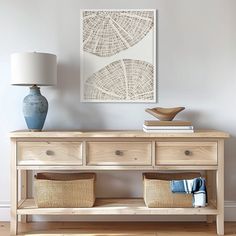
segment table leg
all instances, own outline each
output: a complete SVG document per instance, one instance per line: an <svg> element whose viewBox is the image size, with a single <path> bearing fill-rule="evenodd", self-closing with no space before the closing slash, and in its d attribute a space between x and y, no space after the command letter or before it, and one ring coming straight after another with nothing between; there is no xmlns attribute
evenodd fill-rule
<svg viewBox="0 0 236 236"><path fill-rule="evenodd" d="M18 195L18 175L16 163L16 143L12 141L11 144L12 151L11 162L11 210L10 214L11 218L10 233L10 235L17 235L18 221L17 211Z"/></svg>
<svg viewBox="0 0 236 236"><path fill-rule="evenodd" d="M217 201L217 205L218 213L216 217L217 234L220 235L224 235L224 142L225 141L222 140L218 141L218 169L216 173L216 185Z"/></svg>
<svg viewBox="0 0 236 236"><path fill-rule="evenodd" d="M22 200L27 199L27 190L28 192L27 187L28 187L27 180L27 175L28 177L27 172L28 174L27 170L21 170L20 172L20 176L21 180L20 181L21 185L20 190L20 199ZM20 222L23 223L27 223L27 215L21 215L20 218Z"/></svg>
<svg viewBox="0 0 236 236"><path fill-rule="evenodd" d="M211 201L214 201L213 197L214 195L213 190L214 186L213 181L214 174L213 171L211 171L207 170L206 173L206 179L207 191L208 203L209 205ZM214 222L214 216L212 215L207 215L207 219L206 222L209 223L209 224Z"/></svg>

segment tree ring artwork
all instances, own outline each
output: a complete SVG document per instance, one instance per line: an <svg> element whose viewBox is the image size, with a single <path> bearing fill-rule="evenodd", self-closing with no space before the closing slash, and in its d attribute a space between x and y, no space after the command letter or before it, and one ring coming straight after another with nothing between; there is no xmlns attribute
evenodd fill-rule
<svg viewBox="0 0 236 236"><path fill-rule="evenodd" d="M143 10L139 9L135 10L97 10L90 10L81 10L81 32L80 85L80 94L82 102L132 102L140 103L147 102L156 102L157 81L156 72L156 10L151 9Z"/></svg>

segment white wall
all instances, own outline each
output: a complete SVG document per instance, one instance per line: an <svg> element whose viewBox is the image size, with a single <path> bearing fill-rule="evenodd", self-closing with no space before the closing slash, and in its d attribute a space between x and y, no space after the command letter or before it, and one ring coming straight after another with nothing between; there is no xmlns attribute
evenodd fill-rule
<svg viewBox="0 0 236 236"><path fill-rule="evenodd" d="M23 97L28 93L28 88L10 86L10 54L14 52L33 51L38 51L55 53L58 57L59 63L58 86L50 88L41 88L48 99L50 104L49 112L44 129L140 129L144 119L152 118L144 112L144 108L156 106L185 106L186 110L178 117L183 119L192 120L196 128L210 128L223 130L229 132L232 137L226 141L225 188L225 196L232 206L236 206L236 163L235 159L236 151L236 93L236 0L109 0L23 0L19 1L11 0L0 0L0 105L1 109L0 118L0 190L0 219L6 219L8 210L2 207L8 206L10 197L9 184L10 174L9 170L10 152L8 133L13 130L22 129L26 127L21 110ZM158 53L158 104L88 104L79 102L79 79L80 11L83 8L153 8L158 10ZM132 172L121 176L117 174L119 183L125 190L120 195L140 195L141 188L136 179L139 175ZM133 186L131 190L123 184L127 178ZM107 190L105 189L99 193L106 195ZM106 174L100 177L106 182ZM113 175L110 171L107 175Z"/></svg>

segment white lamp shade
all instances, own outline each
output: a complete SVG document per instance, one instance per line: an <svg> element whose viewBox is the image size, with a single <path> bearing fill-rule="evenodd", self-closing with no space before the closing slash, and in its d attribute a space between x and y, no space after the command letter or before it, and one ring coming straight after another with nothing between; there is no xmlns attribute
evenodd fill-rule
<svg viewBox="0 0 236 236"><path fill-rule="evenodd" d="M11 55L11 84L16 85L37 85L44 86L55 85L57 82L57 60L56 55L45 53L32 52L28 53L15 53Z"/></svg>

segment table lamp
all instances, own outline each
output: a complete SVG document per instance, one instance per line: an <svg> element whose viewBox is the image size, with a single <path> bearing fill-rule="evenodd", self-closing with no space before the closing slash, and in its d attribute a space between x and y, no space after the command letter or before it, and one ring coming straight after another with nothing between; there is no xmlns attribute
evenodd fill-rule
<svg viewBox="0 0 236 236"><path fill-rule="evenodd" d="M47 99L43 96L41 94L39 86L48 86L55 85L57 81L57 60L56 55L46 53L31 52L27 53L15 53L11 55L11 85L31 86L29 95L26 96L23 101L23 112L25 120L29 130L34 131L41 131L43 127L47 115L48 109L48 103Z"/></svg>

